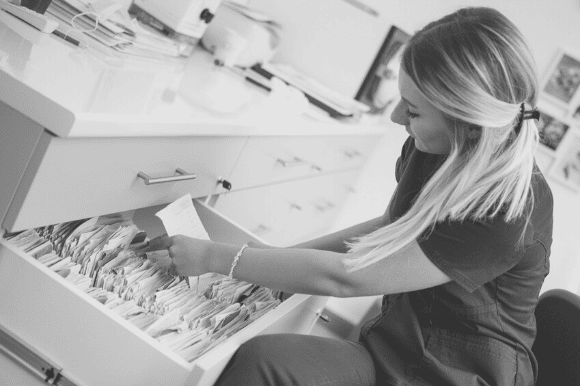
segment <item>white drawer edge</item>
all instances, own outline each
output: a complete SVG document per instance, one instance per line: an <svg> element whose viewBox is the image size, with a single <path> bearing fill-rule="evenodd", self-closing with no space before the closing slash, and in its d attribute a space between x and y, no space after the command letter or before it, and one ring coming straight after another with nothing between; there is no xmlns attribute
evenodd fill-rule
<svg viewBox="0 0 580 386"><path fill-rule="evenodd" d="M200 357L195 361L190 380L197 381L196 386L210 386L215 382L225 367L240 345L252 338L261 334L278 321L300 306L304 303L309 301L315 295L294 294L293 295L252 323L230 337L218 346ZM324 305L328 297L318 296L320 300L312 302L319 304ZM311 310L313 315L318 315L322 308L321 309ZM312 326L316 320L317 319L313 319Z"/></svg>
<svg viewBox="0 0 580 386"><path fill-rule="evenodd" d="M234 350L247 340L259 334L288 313L308 299L312 295L294 294L293 295L255 321L233 335L227 339L224 343L220 344L220 350L211 350L198 358L193 366L205 369L212 367L215 362L223 357L221 347L233 346Z"/></svg>
<svg viewBox="0 0 580 386"><path fill-rule="evenodd" d="M340 167L335 169L328 170L315 174L311 175L307 175L291 178L277 180L265 182L236 189L234 184L231 190L226 192L220 193L226 195L230 192L238 192L252 189L278 185L291 182L300 181L319 178L325 176L337 174L344 172L359 170L363 168L363 164L356 164L356 165Z"/></svg>
<svg viewBox="0 0 580 386"><path fill-rule="evenodd" d="M270 245L267 241L254 234L243 226L232 220L220 212L206 204L201 199L194 199L193 202L195 208L212 240L218 242L232 243L234 239L242 243L253 241L267 245ZM213 221L208 221L208 220L210 215Z"/></svg>
<svg viewBox="0 0 580 386"><path fill-rule="evenodd" d="M26 253L11 245L1 237L0 242L0 247L4 247L16 254L20 257L32 267L69 290L71 294L82 299L93 308L102 313L148 344L154 349L160 352L164 355L168 357L174 362L188 370L193 369L193 364L187 361L171 350L163 345L140 329L119 315L105 307L95 299L85 293L62 277L34 259Z"/></svg>

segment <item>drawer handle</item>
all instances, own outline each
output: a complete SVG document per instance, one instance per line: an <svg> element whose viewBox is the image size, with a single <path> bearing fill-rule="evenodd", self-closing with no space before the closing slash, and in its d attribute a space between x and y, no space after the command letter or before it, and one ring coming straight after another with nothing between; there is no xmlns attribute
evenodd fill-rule
<svg viewBox="0 0 580 386"><path fill-rule="evenodd" d="M178 168L176 170L177 175L165 177L153 178L142 172L138 173L137 177L143 179L145 184L147 185L163 183L172 182L195 179L197 176L194 174L190 174L182 169Z"/></svg>
<svg viewBox="0 0 580 386"><path fill-rule="evenodd" d="M279 158L275 161L280 164L284 167L293 167L300 166L306 164L306 161L303 160L297 157L292 158L294 159L288 160L284 160L280 158Z"/></svg>
<svg viewBox="0 0 580 386"><path fill-rule="evenodd" d="M355 149L344 149L343 152L344 156L348 158L354 158L362 156L361 152Z"/></svg>
<svg viewBox="0 0 580 386"><path fill-rule="evenodd" d="M326 314L322 312L318 312L317 314L318 318L327 323L329 323L331 320L331 318Z"/></svg>
<svg viewBox="0 0 580 386"><path fill-rule="evenodd" d="M323 202L325 203L318 203L314 204L315 209L320 212L323 213L329 210L331 210L335 208L336 206L333 202L327 201Z"/></svg>
<svg viewBox="0 0 580 386"><path fill-rule="evenodd" d="M295 203L290 203L290 209L292 210L296 210L301 211L302 209L303 208L299 205Z"/></svg>

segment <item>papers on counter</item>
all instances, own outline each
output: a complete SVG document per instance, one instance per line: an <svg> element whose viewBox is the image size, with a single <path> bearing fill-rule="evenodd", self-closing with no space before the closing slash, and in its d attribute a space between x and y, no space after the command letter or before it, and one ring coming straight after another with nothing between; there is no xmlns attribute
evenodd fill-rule
<svg viewBox="0 0 580 386"><path fill-rule="evenodd" d="M121 8L105 15L96 7L90 6L97 1L85 0L53 0L45 13L49 17L59 22L61 26L57 28L59 35L72 37L76 39L87 40L83 35L88 36L90 41L95 44L102 44L118 52L139 56L163 59L170 57L177 57L188 56L193 48L190 44L171 39L141 24L128 14L126 7Z"/></svg>

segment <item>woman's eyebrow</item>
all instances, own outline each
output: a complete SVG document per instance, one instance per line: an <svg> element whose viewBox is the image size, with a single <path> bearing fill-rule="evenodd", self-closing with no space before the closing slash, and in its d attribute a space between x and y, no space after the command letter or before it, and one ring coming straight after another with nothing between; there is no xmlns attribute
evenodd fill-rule
<svg viewBox="0 0 580 386"><path fill-rule="evenodd" d="M410 102L410 101L403 97L400 98L402 99L409 105L414 108L419 109L417 108L419 107L414 104Z"/></svg>

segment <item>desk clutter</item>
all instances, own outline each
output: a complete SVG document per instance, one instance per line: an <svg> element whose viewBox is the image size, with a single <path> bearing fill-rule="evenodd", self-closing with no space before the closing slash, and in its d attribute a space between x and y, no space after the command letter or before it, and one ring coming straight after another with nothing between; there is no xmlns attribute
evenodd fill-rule
<svg viewBox="0 0 580 386"><path fill-rule="evenodd" d="M209 274L189 279L172 276L168 269L167 259L171 259L166 252L139 252L147 240L146 235L129 219L125 219L117 215L109 215L36 228L13 234L5 234L4 238L12 245L23 251L113 312L122 317L188 361L192 361L280 304L275 291L217 274Z"/></svg>
<svg viewBox="0 0 580 386"><path fill-rule="evenodd" d="M131 55L159 59L186 57L190 55L194 47L191 43L166 36L136 20L118 3L107 0L92 1L88 0L52 0L45 13L49 17L59 22L60 26L56 29L55 34L77 44L89 45L103 45L115 51Z"/></svg>

